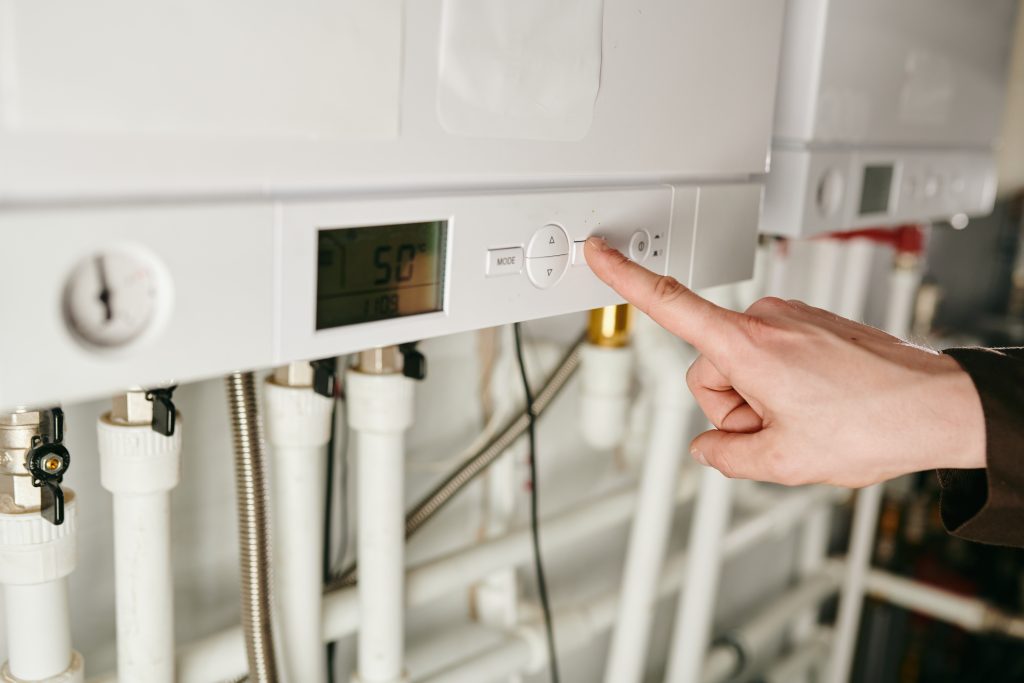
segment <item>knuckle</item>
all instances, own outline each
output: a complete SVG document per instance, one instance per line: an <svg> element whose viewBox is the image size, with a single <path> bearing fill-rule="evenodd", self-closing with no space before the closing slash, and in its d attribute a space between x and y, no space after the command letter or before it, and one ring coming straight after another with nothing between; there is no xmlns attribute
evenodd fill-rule
<svg viewBox="0 0 1024 683"><path fill-rule="evenodd" d="M778 326L768 319L750 316L745 319L744 324L744 331L750 342L755 346L760 346L767 342L771 341L776 337L779 330Z"/></svg>
<svg viewBox="0 0 1024 683"><path fill-rule="evenodd" d="M620 266L629 262L629 259L625 255L618 251L615 251L608 255L614 266Z"/></svg>
<svg viewBox="0 0 1024 683"><path fill-rule="evenodd" d="M655 281L654 288L654 300L661 303L667 303L678 299L686 289L674 277L668 276L661 276Z"/></svg>
<svg viewBox="0 0 1024 683"><path fill-rule="evenodd" d="M778 314L792 309L793 305L789 302L778 297L768 296L755 301L746 311L750 315L767 315Z"/></svg>

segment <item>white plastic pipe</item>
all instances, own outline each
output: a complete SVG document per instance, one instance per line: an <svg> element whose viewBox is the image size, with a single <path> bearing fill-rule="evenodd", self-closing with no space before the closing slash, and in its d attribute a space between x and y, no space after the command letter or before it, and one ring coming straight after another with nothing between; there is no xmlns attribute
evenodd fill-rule
<svg viewBox="0 0 1024 683"><path fill-rule="evenodd" d="M44 583L6 586L4 592L4 605L6 621L7 644L9 655L7 670L18 679L26 681L44 681L64 673L70 665L72 655L66 579L62 578Z"/></svg>
<svg viewBox="0 0 1024 683"><path fill-rule="evenodd" d="M838 612L835 624L835 635L830 663L826 679L830 683L847 683L856 647L865 588L865 578L871 562L876 528L882 493L882 484L876 484L860 490L856 499L846 566L846 573L843 581Z"/></svg>
<svg viewBox="0 0 1024 683"><path fill-rule="evenodd" d="M862 320L869 288L871 271L875 249L875 243L867 238L859 237L847 240L845 244L845 258L842 281L835 311L840 316L855 320Z"/></svg>
<svg viewBox="0 0 1024 683"><path fill-rule="evenodd" d="M885 320L885 331L897 337L904 339L908 337L911 331L916 298L921 279L921 271L912 260L912 256L904 255L908 262L903 267L899 266L893 268L889 279L890 295Z"/></svg>
<svg viewBox="0 0 1024 683"><path fill-rule="evenodd" d="M866 590L872 596L911 611L937 619L971 632L994 632L1019 639L1024 639L1024 616L1007 614L983 600L961 595L905 577L899 576L877 569L873 569L868 572L866 580Z"/></svg>
<svg viewBox="0 0 1024 683"><path fill-rule="evenodd" d="M581 346L580 369L580 404L579 409L581 434L587 443L597 449L605 450L614 448L620 444L625 433L630 403L630 391L633 378L633 349L628 346L613 348L586 343Z"/></svg>
<svg viewBox="0 0 1024 683"><path fill-rule="evenodd" d="M690 539L688 547L687 581L680 593L670 649L666 678L666 683L690 683L699 680L705 655L710 639L712 621L723 554L723 541L729 522L732 497L732 482L716 470L707 467L703 473L695 510L690 526Z"/></svg>
<svg viewBox="0 0 1024 683"><path fill-rule="evenodd" d="M836 238L826 237L810 241L812 260L810 266L808 288L804 296L808 304L827 310L836 310L837 275L840 271L844 249L842 242Z"/></svg>
<svg viewBox="0 0 1024 683"><path fill-rule="evenodd" d="M835 593L842 574L842 563L831 562L825 565L819 572L787 590L759 610L745 622L728 633L727 638L730 645L716 647L712 653L723 651L734 660L728 668L723 666L726 662L720 658L719 663L721 667L718 671L712 672L706 669L701 680L705 683L722 683L739 675L746 676L762 669L769 663L770 649L778 643L779 636L794 619ZM736 671L742 665L743 671Z"/></svg>
<svg viewBox="0 0 1024 683"><path fill-rule="evenodd" d="M434 559L409 570L406 577L406 605L417 607L477 581L502 568L520 565L532 557L530 527L521 527L502 535ZM637 490L631 486L621 490L603 493L601 497L584 501L556 514L544 518L542 542L545 548L556 548L591 536L621 524L630 518L636 506ZM178 657L178 683L199 683L236 678L245 671L246 665L241 629L234 627L195 642L182 649ZM358 595L353 587L325 596L323 634L324 640L336 640L358 631L360 621ZM697 478L691 474L683 476L676 491L676 504L691 500L696 490ZM108 683L116 678L108 676L94 680L93 683Z"/></svg>
<svg viewBox="0 0 1024 683"><path fill-rule="evenodd" d="M406 679L403 661L405 589L404 546L404 433L413 423L413 381L398 373L372 374L351 370L346 375L348 416L358 459L358 554L360 561L358 591L361 622L358 640L358 680L362 683L399 683Z"/></svg>
<svg viewBox="0 0 1024 683"><path fill-rule="evenodd" d="M116 424L109 413L100 417L97 428L102 484L113 496L117 647L118 670L123 680L152 681L156 683L173 683L175 678L173 590L170 543L170 492L179 482L183 420L177 419L175 433L170 437L154 432L149 425Z"/></svg>
<svg viewBox="0 0 1024 683"><path fill-rule="evenodd" d="M541 670L548 660L541 623L522 626L515 636L495 646L489 647L442 671L417 679L417 683L487 683ZM745 520L728 532L723 543L724 558L737 557L771 531L785 534L810 507L822 503L821 491L813 491L809 494L791 495L780 507L766 510L764 515ZM842 565L835 563L810 583L795 587L783 596L785 603L782 607L775 605L760 613L761 621L751 624L743 636L747 647L760 651L795 611L834 592ZM616 604L621 602L621 596L613 592L589 601L584 605L558 610L555 615L556 636L562 650L569 651L583 647L612 626L617 618ZM688 582L688 553L677 553L668 559L655 582L655 594L660 600L669 596ZM735 649L725 647L712 649L707 662L718 660L723 681L738 664ZM766 525L762 520L765 516L770 520Z"/></svg>
<svg viewBox="0 0 1024 683"><path fill-rule="evenodd" d="M648 452L643 468L638 504L631 528L621 588L622 595L610 646L604 679L605 683L637 683L642 679L656 599L657 577L661 574L675 505L675 492L682 460L685 456L690 414L695 412L692 399L685 383L685 374L693 354L687 354L680 343L661 342L639 350L641 362L654 382L654 414Z"/></svg>
<svg viewBox="0 0 1024 683"><path fill-rule="evenodd" d="M831 640L831 629L819 627L804 643L768 667L762 677L765 683L791 683L796 680L800 680L817 671L829 655Z"/></svg>
<svg viewBox="0 0 1024 683"><path fill-rule="evenodd" d="M764 295L789 298L789 274L790 268L789 243L786 239L771 238L769 245L769 252L767 269L768 271L765 280Z"/></svg>
<svg viewBox="0 0 1024 683"><path fill-rule="evenodd" d="M530 529L522 527L495 538L463 548L410 569L406 576L406 606L419 607L481 579L500 568L521 565L532 557ZM631 517L636 503L637 489L629 487L582 502L543 520L544 533L542 541L545 547L555 548L573 543L621 524ZM846 492L839 489L819 488L780 496L763 497L772 504L761 514L749 517L729 531L723 542L723 553L726 558L735 557L757 543L785 534L811 509ZM233 680L245 672L246 663L241 628L236 626L188 645L178 654L178 683L207 683L212 680ZM360 623L358 592L353 587L325 596L323 636L325 640L337 640L358 631ZM659 595L677 589L685 570L676 558L666 563ZM677 505L692 500L697 488L697 472L690 470L682 476L676 494ZM117 677L108 675L92 679L90 683L112 683Z"/></svg>
<svg viewBox="0 0 1024 683"><path fill-rule="evenodd" d="M327 444L330 438L333 401L314 392L310 387L286 386L276 383L271 377L265 385L265 408L269 439L274 464L271 474L271 505L273 514L274 596L279 619L285 680L294 683L324 683L327 679L326 662L322 641L322 565L324 518L324 476Z"/></svg>
<svg viewBox="0 0 1024 683"><path fill-rule="evenodd" d="M66 579L76 565L77 507L73 491L65 489L65 522L59 526L52 525L41 516L38 510L18 513L0 513L0 583L4 588L4 614L7 642L8 660L3 666L3 680L23 681L34 683L80 683L83 679L83 662L81 656L72 650Z"/></svg>
<svg viewBox="0 0 1024 683"><path fill-rule="evenodd" d="M800 531L797 561L797 576L802 579L818 573L826 560L828 549L831 513L828 507L822 506L810 512ZM799 616L794 623L792 636L796 642L806 641L815 631L817 620L817 609L812 609Z"/></svg>

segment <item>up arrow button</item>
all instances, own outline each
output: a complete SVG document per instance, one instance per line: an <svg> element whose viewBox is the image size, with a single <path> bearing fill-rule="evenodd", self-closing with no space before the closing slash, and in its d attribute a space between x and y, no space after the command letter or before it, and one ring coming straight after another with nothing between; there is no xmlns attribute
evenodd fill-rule
<svg viewBox="0 0 1024 683"><path fill-rule="evenodd" d="M568 255L570 242L564 229L558 225L548 224L536 231L527 245L526 258L539 258L564 255Z"/></svg>

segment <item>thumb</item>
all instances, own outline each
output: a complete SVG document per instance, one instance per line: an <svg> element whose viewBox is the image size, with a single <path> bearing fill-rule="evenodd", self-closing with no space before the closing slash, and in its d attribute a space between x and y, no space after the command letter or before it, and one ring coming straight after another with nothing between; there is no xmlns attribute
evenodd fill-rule
<svg viewBox="0 0 1024 683"><path fill-rule="evenodd" d="M776 450L772 446L771 432L767 428L753 433L730 432L713 429L698 435L691 444L691 455L702 464L715 468L727 477L779 483L792 483L780 475Z"/></svg>

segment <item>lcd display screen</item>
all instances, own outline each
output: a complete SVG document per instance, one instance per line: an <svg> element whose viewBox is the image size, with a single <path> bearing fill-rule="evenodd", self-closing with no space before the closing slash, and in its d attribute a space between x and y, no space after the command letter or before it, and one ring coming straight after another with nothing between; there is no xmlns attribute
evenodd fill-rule
<svg viewBox="0 0 1024 683"><path fill-rule="evenodd" d="M893 173L893 165L867 165L864 170L859 212L862 215L888 212Z"/></svg>
<svg viewBox="0 0 1024 683"><path fill-rule="evenodd" d="M415 223L324 229L318 231L316 329L318 330L443 310L444 279L445 275L444 260L447 226L446 220Z"/></svg>

